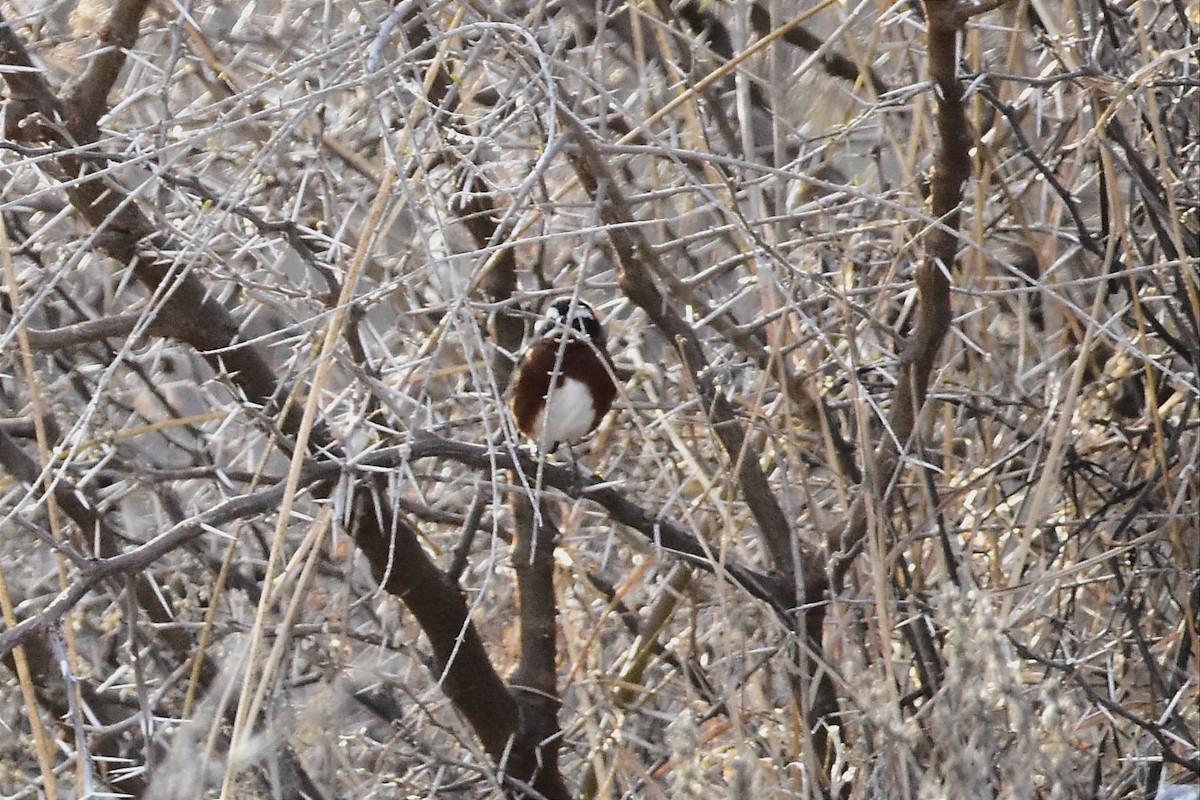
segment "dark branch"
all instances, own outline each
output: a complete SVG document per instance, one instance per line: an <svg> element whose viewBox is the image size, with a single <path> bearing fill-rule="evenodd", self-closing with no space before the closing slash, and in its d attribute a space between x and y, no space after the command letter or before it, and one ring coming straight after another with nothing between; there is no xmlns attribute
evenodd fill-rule
<svg viewBox="0 0 1200 800"><path fill-rule="evenodd" d="M565 467L547 462L540 464L526 453L490 449L484 446L450 440L428 432L417 431L408 449L409 457L414 460L433 457L447 458L480 470L516 469L527 475L536 475L540 468L543 485L561 491L571 497L592 501L604 508L612 519L643 534L649 541L708 571L724 574L753 596L767 603L784 619L789 619L791 611L772 577L743 567L727 558L718 560L716 550L677 522L654 515L648 510L627 499L609 482L596 475L582 475ZM381 451L362 461L372 463L389 451Z"/></svg>
<svg viewBox="0 0 1200 800"><path fill-rule="evenodd" d="M91 343L108 338L118 338L127 336L134 331L143 317L141 314L126 314L113 317L83 322L60 328L45 330L27 329L29 345L33 350L48 351ZM146 328L146 333L153 335L163 332L152 320Z"/></svg>
<svg viewBox="0 0 1200 800"><path fill-rule="evenodd" d="M812 558L801 559L805 574L799 577L796 570L799 545L758 463L758 453L748 442L732 405L714 385L707 360L695 332L670 305L651 277L657 271L650 265L659 258L640 231L615 181L599 155L588 131L576 117L560 102L559 116L575 145L574 167L581 183L598 206L606 231L617 253L620 266L618 282L623 293L646 313L650 320L675 347L694 382L712 426L733 465L747 503L757 522L776 571L790 582L800 579L806 587L823 582L824 572Z"/></svg>
<svg viewBox="0 0 1200 800"><path fill-rule="evenodd" d="M99 49L89 60L87 70L64 91L63 101L68 130L75 140L89 141L95 138L97 122L107 109L108 95L119 76L126 59L126 51L136 43L141 20L150 4L150 0L117 0L99 34Z"/></svg>

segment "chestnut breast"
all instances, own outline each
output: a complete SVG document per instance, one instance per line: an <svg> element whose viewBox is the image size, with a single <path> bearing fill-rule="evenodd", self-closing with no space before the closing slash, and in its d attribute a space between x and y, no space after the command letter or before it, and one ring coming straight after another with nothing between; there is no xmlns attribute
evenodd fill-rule
<svg viewBox="0 0 1200 800"><path fill-rule="evenodd" d="M550 382L560 346L560 337L539 339L530 349L518 370L512 404L512 411L519 430L530 439L537 440L541 437L543 424L548 426L546 433L549 444L581 438L594 430L610 408L617 391L605 360L589 342L574 339L568 340L563 351L549 413L545 414L547 397L550 393ZM582 392L585 388L590 394L590 405Z"/></svg>

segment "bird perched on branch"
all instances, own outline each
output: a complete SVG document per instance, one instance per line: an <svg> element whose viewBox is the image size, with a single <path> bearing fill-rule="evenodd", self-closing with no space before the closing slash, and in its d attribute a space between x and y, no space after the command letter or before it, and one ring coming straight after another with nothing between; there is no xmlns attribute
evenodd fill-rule
<svg viewBox="0 0 1200 800"><path fill-rule="evenodd" d="M563 443L569 444L591 433L610 409L617 392L602 323L591 306L582 300L560 299L550 304L537 331L538 338L528 349L518 370L512 401L512 412L520 432L552 453Z"/></svg>

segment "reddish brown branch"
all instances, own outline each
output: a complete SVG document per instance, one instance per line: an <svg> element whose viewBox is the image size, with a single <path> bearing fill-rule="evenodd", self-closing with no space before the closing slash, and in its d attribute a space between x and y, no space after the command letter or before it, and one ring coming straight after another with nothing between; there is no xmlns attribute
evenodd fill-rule
<svg viewBox="0 0 1200 800"><path fill-rule="evenodd" d="M925 257L915 275L919 298L916 324L901 349L899 379L892 402L888 427L876 449L867 482L851 507L849 522L840 537L833 537L830 549L839 554L833 562L834 586L840 586L869 528L868 503L874 490L885 484L900 462L900 453L916 430L916 424L927 395L930 376L952 321L950 297L950 273L956 262L958 239L957 235L964 184L970 175L970 137L962 100L963 92L957 76L958 38L966 17L952 0L924 0L929 29L928 38L930 72L936 96L936 121L940 142L931 184L931 206L937 225L930 227L925 240ZM823 670L811 710L816 719L828 722L838 709L834 686ZM823 624L823 611L816 607L807 620L809 637L820 636L815 627ZM824 750L824 740L816 741L818 753Z"/></svg>
<svg viewBox="0 0 1200 800"><path fill-rule="evenodd" d="M913 432L917 413L924 402L932 369L952 320L949 272L955 266L959 240L957 233L963 196L963 185L970 176L971 167L969 153L972 143L964 110L962 88L957 75L957 43L961 28L945 26L947 22L958 20L953 3L925 2L929 21L929 67L936 97L935 119L940 141L936 164L931 181L931 205L934 217L939 223L927 232L925 258L916 272L915 278L921 302L916 327L905 343L901 356L901 374L891 413L892 432L902 444Z"/></svg>
<svg viewBox="0 0 1200 800"><path fill-rule="evenodd" d="M489 755L499 764L506 760L528 763L532 754L508 752L519 723L517 703L491 663L478 632L470 620L467 606L459 587L436 566L422 547L415 531L383 502L380 491L359 490L352 528L356 543L367 558L376 579L385 590L405 602L429 640L441 688L468 720ZM512 773L520 780L528 775Z"/></svg>

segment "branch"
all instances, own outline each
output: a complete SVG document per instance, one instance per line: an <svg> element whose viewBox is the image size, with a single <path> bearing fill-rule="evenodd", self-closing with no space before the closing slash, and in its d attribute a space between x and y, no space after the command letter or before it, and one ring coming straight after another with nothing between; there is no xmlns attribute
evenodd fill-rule
<svg viewBox="0 0 1200 800"><path fill-rule="evenodd" d="M773 577L746 568L726 557L718 560L714 549L680 524L656 515L627 499L609 482L594 474L583 474L549 462L539 463L524 451L511 452L447 439L426 431L414 432L412 443L403 450L411 460L434 457L445 458L483 471L515 469L531 476L541 470L542 486L556 489L573 498L589 500L604 508L613 520L641 533L652 543L707 571L722 574L753 596L767 603L785 620L790 620L792 610ZM391 460L390 450L373 454L361 462L375 464L379 460Z"/></svg>
<svg viewBox="0 0 1200 800"><path fill-rule="evenodd" d="M861 75L867 78L876 94L881 96L891 91L891 87L870 66L862 67L839 52L831 52L824 55L821 59L822 66L829 75L846 80L852 83L857 81ZM783 41L810 54L817 51L825 44L820 38L800 25L795 25L783 34ZM755 2L750 9L750 25L759 36L764 36L770 33L774 28L769 10L760 2Z"/></svg>
<svg viewBox="0 0 1200 800"><path fill-rule="evenodd" d="M70 154L69 150L57 158L61 181L69 182L66 191L72 203L88 223L104 234L96 238L105 252L120 264L131 264L137 280L156 294L155 323L163 333L194 347L219 374L226 374L252 404L269 408L280 385L261 350L253 345L238 346L239 324L205 284L191 274L180 273L170 261L157 258L154 252L176 250L175 244L157 228L127 191L113 180L102 177L86 179L93 168L89 161ZM2 71L11 94L20 94L34 101L20 109L27 114L36 112L50 122L62 118L62 107L40 74L33 70L28 54L8 23L0 15L0 65L16 66L20 69ZM91 143L96 130L77 132L72 136L52 125L42 124L37 133L69 149ZM297 430L301 413L293 403L280 424L286 433ZM323 429L314 438L314 446L323 446L332 440ZM99 78L84 83L100 90ZM125 7L119 4L113 14Z"/></svg>
<svg viewBox="0 0 1200 800"><path fill-rule="evenodd" d="M11 437L26 439L36 439L36 424L34 416L22 416L20 417L10 417L0 418L0 431Z"/></svg>
<svg viewBox="0 0 1200 800"><path fill-rule="evenodd" d="M420 544L415 531L381 503L374 509L357 507L353 527L354 536L381 586L406 604L429 639L444 692L467 719L491 757L518 783L537 775L558 775L545 770L545 741L515 737L522 728L517 703L493 667L456 584L437 569ZM56 624L100 582L118 575L137 575L167 554L215 528L278 506L285 488L283 484L238 497L182 522L148 543L124 553L109 555L87 563L68 588L41 611L0 635L0 657L16 645ZM769 604L786 621L792 613L770 577L715 558L713 550L677 523L659 518L621 496L611 485L594 475L582 476L559 465L541 464L544 484L603 506L614 520L642 532L649 540L676 553L708 571L721 572L752 595ZM532 475L539 466L524 452L516 457L483 446L451 441L428 432L417 432L410 445L377 451L357 460L353 467L397 467L410 461L433 457L448 458L481 470L518 469ZM0 461L25 482L37 481L37 466L0 431ZM298 484L305 487L337 477L348 465L325 461L307 465ZM553 549L543 540L535 557L549 557ZM534 784L548 797L560 797L543 784ZM545 636L545 631L536 626L526 629L531 636ZM73 493L71 487L59 482L64 498ZM378 496L362 491L357 500ZM521 682L533 672L521 670Z"/></svg>
<svg viewBox="0 0 1200 800"><path fill-rule="evenodd" d="M362 490L356 494L352 534L383 588L404 601L430 640L443 691L468 720L491 758L518 784L537 773L538 751L513 740L519 721L516 703L492 665L457 585L440 572L426 554L414 530L375 493ZM89 178L91 163L64 153L56 159L62 180L73 180L66 189L72 203L87 221L105 235L98 238L106 252L120 263L130 264L137 279L157 295L156 323L163 332L196 348L218 372L227 375L253 405L270 406L277 393L290 395L290 388L281 385L258 346L238 345L239 325L203 282L188 273L178 274L173 263L155 254L174 247L123 187L108 178ZM28 634L57 622L101 580L119 571L136 571L225 518L217 512L237 515L247 502L255 513L283 495L280 486L264 497L241 498L173 529L147 546L126 554L108 557L86 571L42 612L0 636L0 648L10 648ZM43 135L66 147L86 143L96 135L95 123L125 55L119 48L102 55L103 62L75 85L70 93L82 107L74 111L69 132L43 125ZM135 0L117 4L106 30L123 47L132 45L138 13L146 4ZM5 70L6 81L15 76L36 96L34 110L51 120L60 119L58 103L36 73ZM9 63L30 64L23 47L0 17L0 56ZM339 451L326 428L318 425L308 443L313 452L337 456ZM299 405L290 404L279 426L289 434L299 429Z"/></svg>
<svg viewBox="0 0 1200 800"><path fill-rule="evenodd" d="M624 294L645 312L651 321L676 348L696 387L712 426L733 464L745 499L758 524L765 545L772 559L775 571L788 578L789 585L798 578L806 586L823 584L824 572L815 558L802 558L803 575L797 573L797 557L800 547L759 465L757 451L749 445L732 406L714 385L707 360L695 332L671 306L654 283L652 263L659 258L642 234L616 183L592 142L591 135L564 103L559 103L559 117L575 144L574 167L581 183L598 206L605 230L617 253L619 263L618 284Z"/></svg>
<svg viewBox="0 0 1200 800"><path fill-rule="evenodd" d="M0 13L0 64L10 68L3 70L3 79L9 90L8 101L24 104L23 111L38 110L44 114L49 111L48 120L59 119L59 102L40 70L34 64L21 40L4 17ZM13 114L10 109L6 115L6 136L14 140L22 137L14 134L22 119L22 114Z"/></svg>
<svg viewBox="0 0 1200 800"><path fill-rule="evenodd" d="M905 344L902 354L902 373L892 408L892 430L901 441L906 440L913 430L917 413L924 402L933 365L952 321L949 274L956 264L960 215L964 184L971 174L969 152L972 145L963 104L963 91L957 73L959 27L947 27L937 24L935 18L944 14L949 2L925 0L929 17L929 67L936 97L936 124L940 141L935 170L931 180L931 202L933 217L943 224L928 230L925 257L915 276L921 302L916 329Z"/></svg>
<svg viewBox="0 0 1200 800"><path fill-rule="evenodd" d="M115 548L115 536L102 517L91 511L79 499L80 493L63 479L55 482L55 497L61 508L84 530L97 533L101 546L101 557L86 563L70 585L43 610L0 634L0 659L31 635L39 634L56 624L95 587L108 578L119 575L138 576L138 600L143 601L143 583L152 597L160 597L140 573L164 555L177 549L202 534L229 522L278 506L284 487L283 483L269 489L235 498L177 525L162 535L130 551L118 554ZM0 463L16 477L27 483L36 484L39 479L37 465L0 430ZM162 601L142 604L154 622L174 622L174 617L154 613L155 608L162 609ZM322 474L337 473L336 465L326 465L309 473L310 482ZM190 652L191 638L183 631L167 627L159 635L180 633L188 637L184 652Z"/></svg>
<svg viewBox="0 0 1200 800"><path fill-rule="evenodd" d="M971 9L946 0L923 0L928 26L929 70L936 99L935 120L940 142L930 187L932 216L941 224L929 227L925 234L925 257L914 275L919 297L916 323L901 349L898 381L891 405L888 429L876 449L874 471L876 481L886 482L901 460L898 446L904 449L913 434L928 391L930 375L953 319L950 297L950 274L957 262L958 235L964 184L971 174L970 149L972 142L963 105L963 91L958 74L958 37ZM841 553L834 563L834 583L839 585L851 564L868 529L867 492L863 491L852 505L846 529L831 542L832 549Z"/></svg>
<svg viewBox="0 0 1200 800"><path fill-rule="evenodd" d="M107 97L119 76L126 59L126 50L133 47L137 40L141 20L150 4L150 0L117 0L99 34L99 50L91 57L86 72L65 90L63 103L67 118L67 129L78 141L95 139L97 122L107 109Z"/></svg>
<svg viewBox="0 0 1200 800"><path fill-rule="evenodd" d="M510 751L519 720L516 704L489 659L457 585L440 572L426 554L414 530L377 493L363 490L356 495L352 534L383 588L404 601L430 640L444 692L468 720L495 763L536 763L536 754ZM158 258L156 253L176 249L123 187L107 177L86 178L92 170L90 164L67 154L57 158L61 179L71 181L66 190L73 205L87 221L105 235L98 238L106 252L119 263L131 265L134 276L157 296L156 322L173 337L195 348L215 369L236 385L250 404L272 408L275 396L289 396L292 388L281 384L258 346L239 344L239 325L204 283L189 273L180 273L173 262ZM38 626L57 620L111 570L136 569L137 558L154 558L158 547L166 552L204 529L186 525L156 540L155 549L86 573L37 617L0 636L0 647L9 647ZM49 90L33 92L45 83L36 73L6 70L2 74L12 88L14 75L22 87L28 84L38 104L24 112L40 111L50 121L61 118L57 101ZM31 63L20 42L0 16L0 58L11 64ZM310 451L321 456L337 458L341 451L325 426L319 424L308 440ZM76 141L59 129L43 125L43 135L66 147L87 143L96 130L74 130ZM278 425L286 434L298 431L301 417L300 404L289 404ZM92 87L87 100L94 102L115 62L110 60L104 70L77 85ZM132 2L114 9L113 30L124 31L131 18L121 15L140 4ZM508 773L519 782L528 775Z"/></svg>
<svg viewBox="0 0 1200 800"><path fill-rule="evenodd" d="M540 513L536 513L528 495L518 494L512 499L516 528L516 538L512 550L511 560L517 582L520 650L519 663L507 682L520 710L520 725L516 735L514 753L526 753L535 756L534 762L517 770L517 774L528 774L535 789L551 800L567 800L570 796L557 766L560 735L558 712L561 703L557 690L556 648L557 634L557 610L554 588L554 547L560 533L550 521L547 507L541 503Z"/></svg>
<svg viewBox="0 0 1200 800"><path fill-rule="evenodd" d="M487 266L479 283L489 304L505 306L495 312L490 324L492 341L497 345L491 368L498 388L502 392L508 383L515 365L512 354L519 352L525 331L525 321L518 308L509 307L506 301L511 300L518 287L517 268L515 248L504 247L498 250ZM468 230L480 249L494 248L503 243L506 237L496 221L499 214L475 167L469 170L471 183L464 195L464 200L451 208L459 220Z"/></svg>
<svg viewBox="0 0 1200 800"><path fill-rule="evenodd" d="M958 0L961 4L954 11L953 21L948 20L946 25L957 28L963 27L971 18L996 9L1012 0ZM936 0L942 5L952 5L944 0ZM929 0L926 0L927 12L928 13Z"/></svg>
<svg viewBox="0 0 1200 800"><path fill-rule="evenodd" d="M1005 636L1014 646L1021 657L1066 674L1081 688L1090 701L1112 713L1124 718L1150 735L1159 744L1161 757L1165 761L1182 767L1194 775L1200 776L1200 758L1181 756L1175 752L1179 741L1176 735L1171 733L1161 724L1143 719L1134 714L1122 705L1108 699L1095 690L1083 675L1075 662L1059 661L1038 654L1009 633Z"/></svg>
<svg viewBox="0 0 1200 800"><path fill-rule="evenodd" d="M90 343L109 338L125 337L132 333L137 327L143 316L142 314L126 314L113 317L87 321L59 328L45 330L27 329L29 344L32 349L40 351L50 351ZM163 333L162 328L156 325L152 319L146 329L147 333L154 334Z"/></svg>

